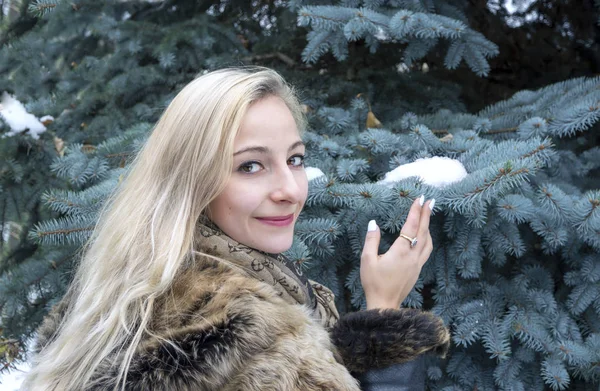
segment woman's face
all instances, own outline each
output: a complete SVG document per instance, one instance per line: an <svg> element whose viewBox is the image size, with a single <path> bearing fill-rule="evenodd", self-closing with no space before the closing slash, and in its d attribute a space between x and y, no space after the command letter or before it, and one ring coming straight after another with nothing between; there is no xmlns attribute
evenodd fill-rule
<svg viewBox="0 0 600 391"><path fill-rule="evenodd" d="M225 190L208 206L208 216L224 232L235 240L250 247L270 253L279 253L287 250L292 246L294 225L307 197L308 183L303 164L305 148L301 140L293 117L283 100L273 95L252 104L245 115L234 143L233 172Z"/></svg>

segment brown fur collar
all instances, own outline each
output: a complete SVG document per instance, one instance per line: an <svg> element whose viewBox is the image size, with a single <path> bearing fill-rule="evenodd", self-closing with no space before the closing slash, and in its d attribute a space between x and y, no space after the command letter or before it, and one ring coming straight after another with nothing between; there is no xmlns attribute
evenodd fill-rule
<svg viewBox="0 0 600 391"><path fill-rule="evenodd" d="M429 313L416 310L372 310L348 314L342 317L329 333L312 316L308 307L289 304L279 297L271 286L242 274L212 260L198 258L195 264L184 271L176 281L171 291L158 301L150 328L153 335L146 336L133 359L127 377L127 390L230 390L265 391L298 390L310 391L339 390L360 390L358 383L349 372L361 373L371 369L411 360L423 352L431 351L444 355L449 345L449 335L441 320ZM88 389L112 391L121 357L116 355L99 369L94 377L94 384ZM47 317L39 331L38 346L43 347L50 341L61 317L61 305Z"/></svg>

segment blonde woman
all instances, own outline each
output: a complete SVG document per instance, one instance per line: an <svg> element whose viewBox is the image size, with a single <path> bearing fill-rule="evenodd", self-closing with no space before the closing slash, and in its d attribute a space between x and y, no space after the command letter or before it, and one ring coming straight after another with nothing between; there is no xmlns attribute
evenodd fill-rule
<svg viewBox="0 0 600 391"><path fill-rule="evenodd" d="M366 294L367 310L339 316L329 289L304 277L281 253L291 247L295 223L307 197L308 184L303 164L305 147L300 138L306 123L294 92L276 72L265 68L239 68L214 71L192 81L177 95L161 117L122 184L105 205L91 239L86 243L74 281L62 302L52 311L39 330L38 354L23 387L27 390L361 390L424 389L424 375L421 356L425 351L445 355L450 337L441 320L430 313L398 308L414 284L433 248L428 226L433 202L416 199L400 236L386 254L377 255L380 233L374 221L370 223L361 259L361 280Z"/></svg>

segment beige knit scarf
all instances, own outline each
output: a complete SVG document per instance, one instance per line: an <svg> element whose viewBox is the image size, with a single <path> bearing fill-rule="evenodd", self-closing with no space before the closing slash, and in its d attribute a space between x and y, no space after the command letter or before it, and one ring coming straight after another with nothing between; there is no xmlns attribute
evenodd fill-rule
<svg viewBox="0 0 600 391"><path fill-rule="evenodd" d="M319 320L325 328L330 328L338 321L339 315L335 306L333 293L326 287L314 281L308 279L297 264L282 254L272 254L260 251L241 244L227 235L209 219L202 217L197 226L197 232L200 236L198 242L198 250L207 254L217 256L248 275L272 286L285 301L291 304L307 305L313 312L313 317Z"/></svg>

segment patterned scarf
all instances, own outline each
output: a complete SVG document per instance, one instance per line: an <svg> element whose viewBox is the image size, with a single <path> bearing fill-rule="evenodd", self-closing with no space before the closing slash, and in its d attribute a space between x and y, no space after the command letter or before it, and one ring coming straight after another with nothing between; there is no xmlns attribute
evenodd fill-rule
<svg viewBox="0 0 600 391"><path fill-rule="evenodd" d="M209 219L202 217L197 225L197 231L199 235L198 248L201 252L220 257L234 267L248 275L272 286L285 301L291 304L307 305L313 312L313 317L319 321L326 328L331 328L339 318L339 314L335 306L333 293L326 287L305 277L299 266L282 254L272 254L251 248L236 241L227 235Z"/></svg>

